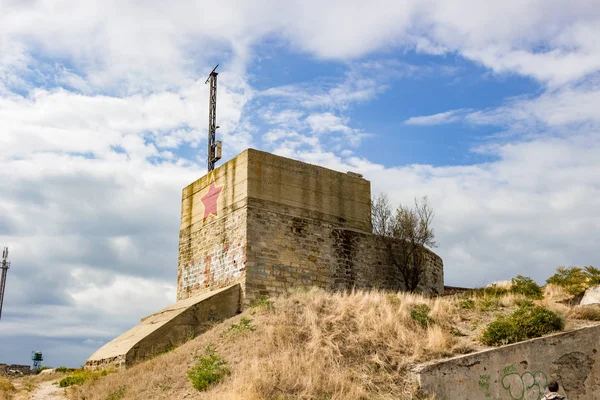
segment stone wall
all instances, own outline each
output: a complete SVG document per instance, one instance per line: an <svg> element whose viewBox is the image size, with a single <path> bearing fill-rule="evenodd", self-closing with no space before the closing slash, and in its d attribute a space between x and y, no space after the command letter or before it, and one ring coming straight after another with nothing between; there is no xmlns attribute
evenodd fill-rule
<svg viewBox="0 0 600 400"><path fill-rule="evenodd" d="M565 394L569 400L581 400L600 399L600 356L597 352L600 348L600 324L568 332L553 335L481 352L423 365L416 369L416 375L422 389L427 392L436 394L437 398L449 400L478 400L483 399L504 400L515 399L539 400L546 390L548 382L556 380L561 388L559 392Z"/></svg>
<svg viewBox="0 0 600 400"><path fill-rule="evenodd" d="M179 300L217 288L244 281L246 250L246 214L247 160L246 153L242 154L183 189L181 221L179 240L178 275L177 282L178 287L177 298Z"/></svg>
<svg viewBox="0 0 600 400"><path fill-rule="evenodd" d="M241 282L245 304L260 295L278 295L295 286L317 286L325 289L342 290L355 288L404 289L396 269L389 262L388 255L382 243L372 235L370 193L370 183L357 174L336 172L325 168L249 149L184 189L182 199L182 220L180 234L178 288L178 300L235 282ZM421 292L438 294L443 292L443 267L441 259L432 252L428 252L428 260L420 288ZM209 201L212 194L214 202ZM215 212L206 214L214 208Z"/></svg>
<svg viewBox="0 0 600 400"><path fill-rule="evenodd" d="M32 374L31 367L28 365L8 364L0 364L0 376L6 376L15 377Z"/></svg>
<svg viewBox="0 0 600 400"><path fill-rule="evenodd" d="M368 288L399 291L405 289L399 270L389 261L390 255L381 239L375 235L343 229L334 229L332 233L333 239L334 257L332 261L334 268L332 279L332 289ZM416 291L427 294L440 294L444 293L443 274L443 263L441 258L434 253L426 249L426 258L420 283ZM392 251L399 252L401 248L396 243Z"/></svg>

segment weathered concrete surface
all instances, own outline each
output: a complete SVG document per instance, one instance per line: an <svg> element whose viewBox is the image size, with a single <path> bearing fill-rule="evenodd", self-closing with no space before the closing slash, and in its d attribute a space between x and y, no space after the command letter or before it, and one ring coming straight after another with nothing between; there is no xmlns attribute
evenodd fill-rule
<svg viewBox="0 0 600 400"><path fill-rule="evenodd" d="M86 368L103 368L109 366L117 366L130 365L164 351L189 339L203 332L206 328L207 323L227 319L240 311L240 284L235 284L228 287L219 289L180 301L142 319L141 323L105 345L95 352L87 361L85 365Z"/></svg>
<svg viewBox="0 0 600 400"><path fill-rule="evenodd" d="M600 304L600 285L595 285L587 289L579 305Z"/></svg>
<svg viewBox="0 0 600 400"><path fill-rule="evenodd" d="M234 283L240 283L245 304L258 296L280 294L295 286L316 286L331 290L341 290L357 288L403 289L398 272L389 261L387 253L372 234L370 183L359 175L339 172L314 165L255 150L249 149L183 189L178 264L178 299L182 299ZM441 294L443 290L443 264L441 258L429 251L420 290L426 293Z"/></svg>
<svg viewBox="0 0 600 400"><path fill-rule="evenodd" d="M566 394L569 400L589 400L600 399L600 356L597 352L600 348L600 324L568 332L556 334L549 336L442 361L425 364L415 369L416 377L424 391L436 394L436 398L445 400L516 399L540 399L546 390L548 381L557 380L561 388L560 393Z"/></svg>

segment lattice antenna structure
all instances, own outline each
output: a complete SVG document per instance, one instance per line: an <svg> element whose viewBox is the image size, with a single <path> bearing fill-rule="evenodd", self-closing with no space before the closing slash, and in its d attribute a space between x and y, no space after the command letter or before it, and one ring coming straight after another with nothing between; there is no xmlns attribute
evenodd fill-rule
<svg viewBox="0 0 600 400"><path fill-rule="evenodd" d="M220 128L216 124L216 111L217 89L217 74L216 70L219 64L210 72L205 84L210 83L209 106L208 145L208 172L214 170L215 164L217 161L221 159L222 149L222 141L216 141L216 129Z"/></svg>
<svg viewBox="0 0 600 400"><path fill-rule="evenodd" d="M10 263L11 262L7 261L8 257L8 247L5 247L3 251L1 268L0 287L0 319L2 314L2 309L5 291L6 281L7 272L10 267Z"/></svg>

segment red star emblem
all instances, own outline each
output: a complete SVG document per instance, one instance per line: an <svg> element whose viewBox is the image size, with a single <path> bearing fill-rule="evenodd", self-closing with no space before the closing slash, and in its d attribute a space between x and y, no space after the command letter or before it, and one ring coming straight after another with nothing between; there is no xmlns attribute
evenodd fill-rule
<svg viewBox="0 0 600 400"><path fill-rule="evenodd" d="M209 187L208 191L201 199L204 206L204 213L203 222L205 222L210 215L218 216L217 207L218 200L222 190L222 186L218 187L215 184L213 180Z"/></svg>

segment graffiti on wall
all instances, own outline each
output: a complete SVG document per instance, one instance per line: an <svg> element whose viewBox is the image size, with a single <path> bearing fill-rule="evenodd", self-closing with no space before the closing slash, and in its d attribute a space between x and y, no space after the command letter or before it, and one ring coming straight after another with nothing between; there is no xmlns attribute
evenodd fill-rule
<svg viewBox="0 0 600 400"><path fill-rule="evenodd" d="M314 275L312 271L300 268L301 267L288 266L277 264L271 264L269 268L266 263L262 261L256 261L251 271L251 273L255 276L266 278L271 277L283 281L287 285L293 286L294 284L298 284L306 286L310 285L314 280Z"/></svg>
<svg viewBox="0 0 600 400"><path fill-rule="evenodd" d="M516 370L515 365L504 367L504 373L502 379L502 386L510 395L512 400L539 400L545 393L547 386L547 378L543 371L528 372L530 371L519 374Z"/></svg>
<svg viewBox="0 0 600 400"><path fill-rule="evenodd" d="M223 246L201 256L184 266L181 270L179 278L179 291L191 290L211 285L214 283L226 283L231 282L240 277L245 263L245 252L243 246Z"/></svg>
<svg viewBox="0 0 600 400"><path fill-rule="evenodd" d="M494 400L508 399L515 400L540 400L543 396L547 388L547 378L544 372L540 371L531 372L527 371L519 375L514 365L509 365L504 368L501 381L503 396L494 398ZM478 383L480 388L484 393L485 398L492 398L490 375L480 375Z"/></svg>

